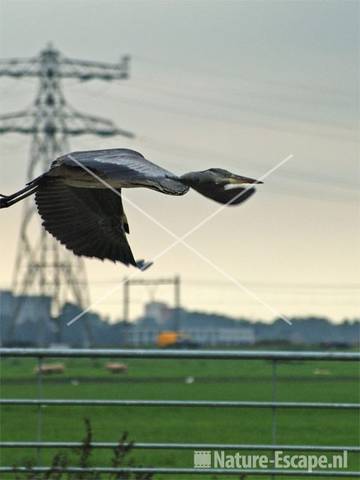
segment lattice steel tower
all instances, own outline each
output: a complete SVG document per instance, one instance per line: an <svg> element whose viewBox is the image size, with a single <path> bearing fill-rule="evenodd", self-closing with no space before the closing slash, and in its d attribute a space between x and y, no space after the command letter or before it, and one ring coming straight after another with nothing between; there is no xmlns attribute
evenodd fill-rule
<svg viewBox="0 0 360 480"><path fill-rule="evenodd" d="M132 133L117 128L112 121L80 113L67 104L61 89L61 80L70 78L86 81L93 79L111 80L128 78L129 57L124 57L117 64L69 59L49 44L38 56L27 59L16 59L0 60L0 75L17 78L28 77L37 77L39 81L39 88L33 105L28 109L22 111L0 116L0 134L15 132L32 136L29 165L26 179L31 180L47 168L56 157L69 150L68 138L75 135L90 134L101 136L122 135L128 137L133 137ZM26 295L33 294L51 297L51 312L55 316L66 302L75 302L81 309L89 305L89 296L85 269L83 260L65 249L50 235L42 227L39 234L39 219L34 215L35 209L33 200L26 199L24 209L19 241L12 282L13 293L18 295L12 325L16 325L26 304Z"/></svg>

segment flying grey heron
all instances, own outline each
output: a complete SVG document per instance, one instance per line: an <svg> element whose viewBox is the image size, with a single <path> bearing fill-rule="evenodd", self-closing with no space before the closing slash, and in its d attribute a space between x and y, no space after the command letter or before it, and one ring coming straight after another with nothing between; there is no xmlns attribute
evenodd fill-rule
<svg viewBox="0 0 360 480"><path fill-rule="evenodd" d="M181 176L177 176L144 158L140 153L127 149L109 149L103 150L73 152L59 157L51 165L48 171L31 181L21 190L9 196L0 195L0 208L6 208L35 193L35 201L45 229L65 246L79 256L93 257L117 261L143 269L150 265L142 261L135 260L126 236L130 232L121 197L121 189L142 187L152 189L168 195L183 195L192 188L201 194L219 203L227 205L238 205L250 197L255 191L254 187L246 188L240 185L263 183L251 178L240 176L219 168L212 168L204 171L187 173Z"/></svg>

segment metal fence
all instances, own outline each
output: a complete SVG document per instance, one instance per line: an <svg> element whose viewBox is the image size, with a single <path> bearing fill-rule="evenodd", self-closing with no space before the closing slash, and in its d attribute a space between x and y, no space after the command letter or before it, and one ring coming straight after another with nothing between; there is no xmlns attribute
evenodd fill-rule
<svg viewBox="0 0 360 480"><path fill-rule="evenodd" d="M356 362L360 360L360 353L348 352L231 351L194 350L100 349L46 349L0 348L0 357L30 357L38 359L37 390L38 394L36 399L18 398L0 398L0 405L37 406L37 440L30 442L0 441L1 449L36 449L39 454L42 449L59 449L80 447L82 442L52 442L42 441L42 406L94 406L147 408L158 407L196 407L270 409L272 413L272 444L227 444L205 443L134 443L131 448L146 450L212 450L265 451L275 452L276 450L310 452L360 452L360 447L353 445L282 445L277 443L277 410L282 409L313 409L352 410L360 408L360 403L306 402L281 402L277 400L278 363L282 361L314 361ZM187 359L246 360L265 360L271 362L272 367L271 384L271 401L152 400L47 399L43 398L43 377L41 367L45 358L92 358ZM172 475L208 474L223 475L269 476L324 477L360 477L360 472L345 470L319 470L315 471L275 469L232 469L210 468L170 468L160 467L125 467L121 468L99 467L90 469L74 467L67 467L61 470L71 473L84 473L88 471L100 473L114 473L118 474L141 473ZM116 447L118 444L110 442L92 442L91 447L98 449L108 449ZM47 472L49 467L40 465L30 468L34 472ZM14 472L14 466L1 466L0 473ZM17 472L29 471L29 467L16 467Z"/></svg>

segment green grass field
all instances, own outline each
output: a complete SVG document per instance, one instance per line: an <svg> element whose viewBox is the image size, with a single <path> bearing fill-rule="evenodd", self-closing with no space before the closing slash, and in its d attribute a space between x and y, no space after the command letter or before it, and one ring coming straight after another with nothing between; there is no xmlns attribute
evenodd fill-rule
<svg viewBox="0 0 360 480"><path fill-rule="evenodd" d="M110 399L249 400L272 400L271 363L266 361L160 360L128 360L128 374L116 375L106 372L104 366L108 360L64 359L66 370L64 374L44 378L42 392L43 398ZM50 406L41 408L42 422L42 441L81 441L84 435L84 416L91 420L95 441L117 441L125 430L135 442L241 443L272 443L271 434L272 411L264 409L217 408L113 407L85 407L73 406L64 408ZM358 367L354 362L311 362L284 362L278 365L277 401L359 402ZM357 445L359 441L359 416L356 410L282 410L277 412L277 444ZM37 398L38 390L34 368L37 361L30 359L3 359L1 363L1 398ZM37 440L38 407L29 406L4 406L1 411L1 441L26 441ZM131 455L139 466L193 467L193 451L157 450L135 450ZM3 449L1 457L1 465L22 464L25 460L36 456L36 451ZM109 451L97 450L92 458L95 466L109 465ZM349 469L354 470L358 467L356 455L350 454ZM42 452L42 462L47 465L54 451ZM194 377L193 383L186 383L186 377Z"/></svg>

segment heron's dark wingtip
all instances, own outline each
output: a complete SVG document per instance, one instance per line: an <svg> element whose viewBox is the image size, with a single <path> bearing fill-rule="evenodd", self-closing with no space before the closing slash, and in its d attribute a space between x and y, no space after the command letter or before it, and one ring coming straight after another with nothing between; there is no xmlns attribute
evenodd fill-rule
<svg viewBox="0 0 360 480"><path fill-rule="evenodd" d="M136 266L142 271L144 271L151 267L153 264L153 262L149 261L142 260L138 260L136 263Z"/></svg>

